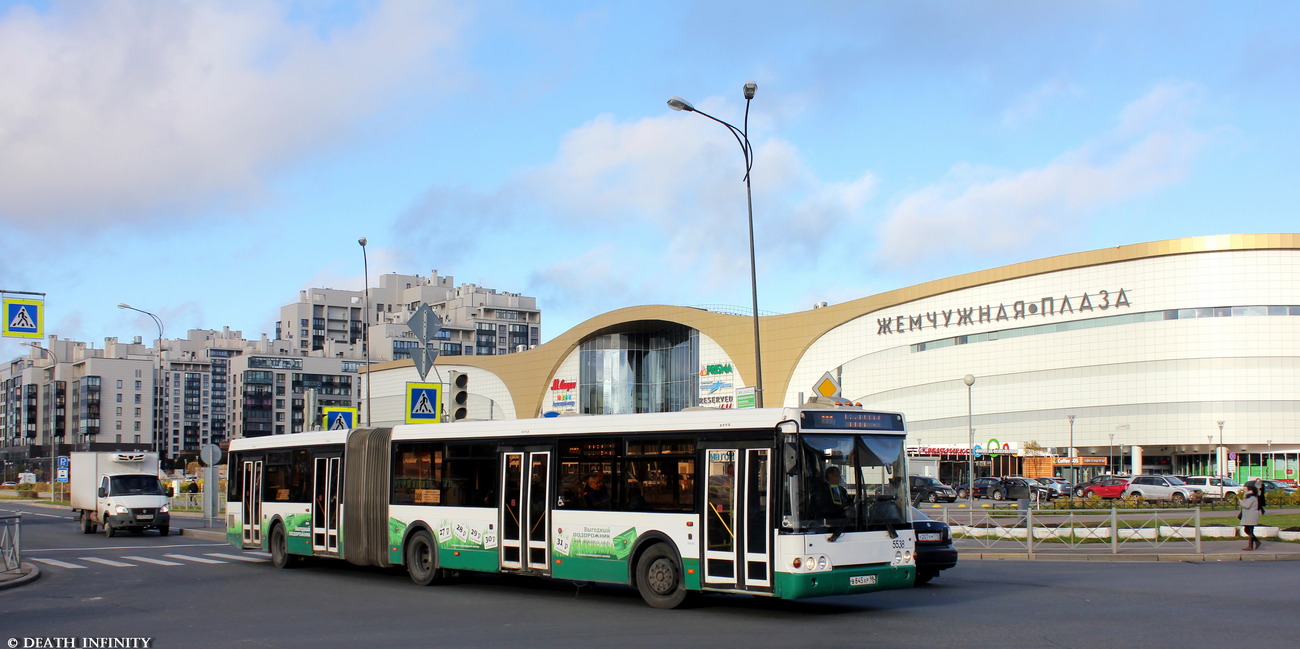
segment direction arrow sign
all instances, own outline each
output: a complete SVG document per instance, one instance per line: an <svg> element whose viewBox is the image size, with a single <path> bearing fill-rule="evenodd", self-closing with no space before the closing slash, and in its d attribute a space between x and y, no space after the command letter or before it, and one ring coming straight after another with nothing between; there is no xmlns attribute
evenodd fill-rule
<svg viewBox="0 0 1300 649"><path fill-rule="evenodd" d="M408 326L420 342L426 344L435 337L442 327L441 320L428 305L422 303L407 321Z"/></svg>

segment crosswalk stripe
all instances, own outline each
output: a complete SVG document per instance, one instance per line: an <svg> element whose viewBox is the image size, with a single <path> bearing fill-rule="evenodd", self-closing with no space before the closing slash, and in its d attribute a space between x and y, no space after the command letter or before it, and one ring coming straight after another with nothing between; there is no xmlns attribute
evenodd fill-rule
<svg viewBox="0 0 1300 649"><path fill-rule="evenodd" d="M174 554L165 554L166 557L199 563L210 564L217 564L228 563L226 562L202 557Z"/></svg>
<svg viewBox="0 0 1300 649"><path fill-rule="evenodd" d="M172 566L185 565L181 563L140 556L124 556L121 558L165 566Z"/></svg>
<svg viewBox="0 0 1300 649"><path fill-rule="evenodd" d="M220 553L206 553L205 556L229 559L248 562L266 562L270 560L267 558L252 556L244 556Z"/></svg>
<svg viewBox="0 0 1300 649"><path fill-rule="evenodd" d="M65 562L53 559L39 558L32 558L33 561L52 566L73 569L84 569L86 566Z"/></svg>
<svg viewBox="0 0 1300 649"><path fill-rule="evenodd" d="M114 567L135 567L135 564L121 562L108 559L92 557L80 557L79 559L83 561L88 561Z"/></svg>

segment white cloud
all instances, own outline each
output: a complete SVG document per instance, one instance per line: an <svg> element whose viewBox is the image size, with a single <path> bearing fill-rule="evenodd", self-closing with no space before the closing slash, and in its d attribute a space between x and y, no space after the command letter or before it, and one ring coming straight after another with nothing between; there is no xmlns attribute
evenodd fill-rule
<svg viewBox="0 0 1300 649"><path fill-rule="evenodd" d="M340 17L312 16L316 23L285 15L289 10L272 3L133 2L57 3L45 14L21 5L0 16L0 68L5 71L0 97L0 220L22 227L129 220L197 212L214 203L242 205L258 199L269 173L326 142L345 136L356 121L392 101L411 78L429 79L437 69L436 55L453 44L461 18L450 2L381 2L351 23L321 24Z"/></svg>
<svg viewBox="0 0 1300 649"><path fill-rule="evenodd" d="M1002 119L1003 126L1014 127L1035 118L1050 104L1063 98L1070 97L1079 97L1083 94L1081 89L1061 79L1052 79L1025 94L1003 112Z"/></svg>
<svg viewBox="0 0 1300 649"><path fill-rule="evenodd" d="M1114 130L1040 167L1012 173L959 164L943 181L905 196L880 228L880 256L888 264L912 265L950 253L1003 253L1027 247L1052 231L1081 228L1101 207L1159 191L1182 180L1209 137L1187 124L1196 107L1196 86L1161 85L1124 108Z"/></svg>

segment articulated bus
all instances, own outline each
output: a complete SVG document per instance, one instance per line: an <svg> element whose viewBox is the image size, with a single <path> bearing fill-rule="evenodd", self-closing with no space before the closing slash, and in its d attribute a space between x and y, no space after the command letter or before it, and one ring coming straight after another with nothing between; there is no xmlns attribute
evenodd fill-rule
<svg viewBox="0 0 1300 649"><path fill-rule="evenodd" d="M287 568L310 556L334 558L365 566L404 566L413 581L426 586L467 570L632 585L651 606L674 609L693 591L742 593L792 599L911 587L916 573L905 455L905 425L902 415L842 406L586 416L363 428L232 440L230 444L227 517L227 540L237 547L270 551L273 566Z"/></svg>

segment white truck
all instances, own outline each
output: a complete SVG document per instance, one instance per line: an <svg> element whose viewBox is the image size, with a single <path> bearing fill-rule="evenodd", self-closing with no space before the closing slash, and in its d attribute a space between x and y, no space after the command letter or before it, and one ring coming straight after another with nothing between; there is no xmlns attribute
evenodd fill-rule
<svg viewBox="0 0 1300 649"><path fill-rule="evenodd" d="M70 463L71 505L79 520L83 534L93 534L101 524L107 537L113 537L118 529L140 532L146 529L155 529L162 535L169 534L170 514L169 498L159 478L159 459L155 452L72 452Z"/></svg>

